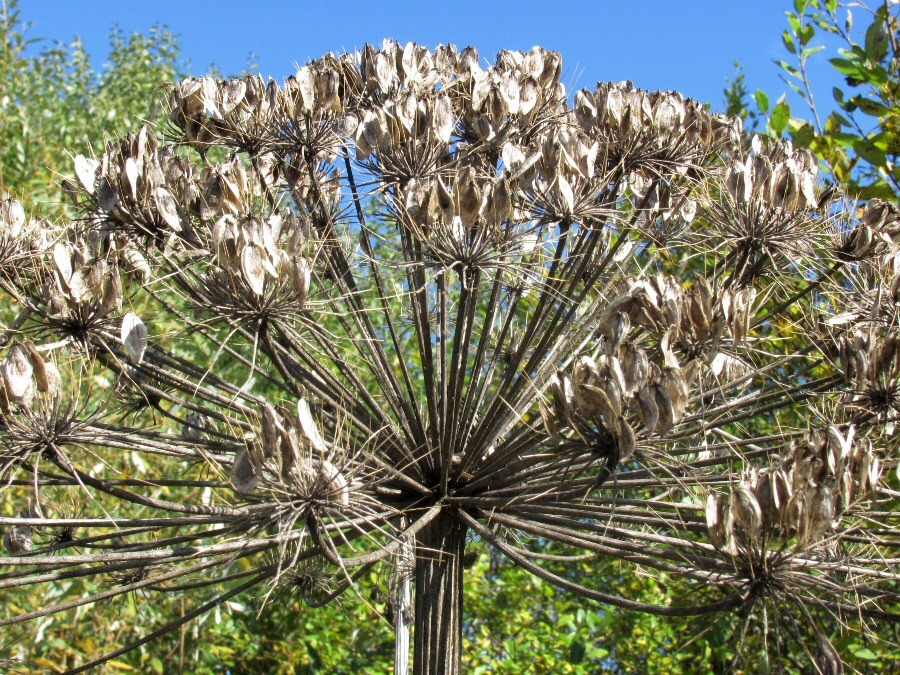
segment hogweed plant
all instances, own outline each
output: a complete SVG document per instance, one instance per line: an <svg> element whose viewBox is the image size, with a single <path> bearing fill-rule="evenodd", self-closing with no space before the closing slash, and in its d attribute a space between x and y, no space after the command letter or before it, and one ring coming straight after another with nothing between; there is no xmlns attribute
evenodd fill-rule
<svg viewBox="0 0 900 675"><path fill-rule="evenodd" d="M20 613L5 604L0 626L22 624L126 594L216 593L140 640L69 670L78 673L117 657L244 593L266 604L297 593L315 607L353 590L372 566L386 566L398 590L411 580L415 599L394 621L411 621L415 673L458 673L463 649L463 569L467 545L487 546L544 580L605 606L673 617L734 617L739 661L762 658L772 668L836 674L843 666L831 639L843 631L868 632L898 618L897 421L900 414L900 216L889 203L848 204L817 186L815 159L784 141L744 137L741 126L674 92L645 92L626 82L579 91L570 105L557 52L502 52L485 68L475 48L385 44L311 62L280 86L257 77L186 79L162 103L164 123L145 124L95 158L77 156L67 190L79 215L71 224L29 221L18 201L5 201L0 226L0 283L9 309L3 330L0 435L4 502L1 588L49 594L45 605ZM621 561L616 573L664 577L669 600L657 605L610 592L610 580L572 573L604 558ZM73 578L97 581L76 598L49 591Z"/></svg>

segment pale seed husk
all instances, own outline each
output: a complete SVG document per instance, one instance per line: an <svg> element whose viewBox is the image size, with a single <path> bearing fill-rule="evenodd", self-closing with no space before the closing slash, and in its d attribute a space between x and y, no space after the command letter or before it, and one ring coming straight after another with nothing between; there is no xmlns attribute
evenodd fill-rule
<svg viewBox="0 0 900 675"><path fill-rule="evenodd" d="M93 194L96 186L98 170L101 164L96 160L88 158L80 154L75 156L74 165L76 176L83 187L87 192Z"/></svg>
<svg viewBox="0 0 900 675"><path fill-rule="evenodd" d="M324 454L327 448L316 423L313 417L308 403L305 398L300 398L298 402L298 419L303 433L313 449Z"/></svg>
<svg viewBox="0 0 900 675"><path fill-rule="evenodd" d="M638 391L636 399L638 412L647 430L648 434L652 435L656 431L660 418L659 406L657 405L655 396L653 392L654 387L651 384L642 388Z"/></svg>
<svg viewBox="0 0 900 675"><path fill-rule="evenodd" d="M30 552L32 548L32 538L28 532L32 528L25 528L14 526L3 536L3 549L10 555L19 555Z"/></svg>
<svg viewBox="0 0 900 675"><path fill-rule="evenodd" d="M0 366L2 370L2 377L8 398L12 401L27 405L33 395L34 383L33 376L34 370L30 362L26 348L19 344L15 344L10 349L6 359Z"/></svg>
<svg viewBox="0 0 900 675"><path fill-rule="evenodd" d="M175 199L172 195L166 188L160 186L153 189L153 195L156 208L166 224L174 231L180 233L182 230L181 223Z"/></svg>
<svg viewBox="0 0 900 675"><path fill-rule="evenodd" d="M129 358L133 363L137 364L141 363L145 351L148 345L148 331L146 326L143 322L136 314L129 312L123 317L121 329L121 338Z"/></svg>
<svg viewBox="0 0 900 675"><path fill-rule="evenodd" d="M252 493L259 484L259 479L253 465L247 450L243 448L237 451L232 468L231 477L231 483L237 493L245 495Z"/></svg>
<svg viewBox="0 0 900 675"><path fill-rule="evenodd" d="M241 270L244 278L248 285L255 295L259 296L263 295L266 270L264 262L265 253L261 246L254 244L249 244L244 247L241 254Z"/></svg>
<svg viewBox="0 0 900 675"><path fill-rule="evenodd" d="M53 254L54 267L62 286L62 290L68 290L70 280L72 276L73 272L70 247L60 241L54 245Z"/></svg>
<svg viewBox="0 0 900 675"><path fill-rule="evenodd" d="M52 397L57 397L61 394L62 386L62 380L60 372L55 364L51 361L44 362L44 370L46 378L46 392Z"/></svg>
<svg viewBox="0 0 900 675"><path fill-rule="evenodd" d="M636 442L634 432L628 422L623 417L619 417L617 421L618 450L619 454L619 463L624 463L630 460L636 448Z"/></svg>
<svg viewBox="0 0 900 675"><path fill-rule="evenodd" d="M756 537L760 530L762 523L762 512L759 504L756 498L750 490L745 485L740 485L732 491L731 506L731 511L734 517L734 521L745 533L751 537Z"/></svg>

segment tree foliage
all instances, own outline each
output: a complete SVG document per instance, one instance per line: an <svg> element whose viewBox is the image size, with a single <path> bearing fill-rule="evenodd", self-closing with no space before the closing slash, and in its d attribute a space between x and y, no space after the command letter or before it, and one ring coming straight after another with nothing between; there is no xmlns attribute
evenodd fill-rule
<svg viewBox="0 0 900 675"><path fill-rule="evenodd" d="M761 121L766 134L778 138L788 135L796 146L808 148L823 161L842 190L859 199L895 199L900 189L900 168L896 165L900 148L900 54L898 50L898 4L889 0L870 7L863 3L840 3L836 0L796 0L792 11L787 12L788 26L781 39L788 54L786 59L776 61L786 83L807 105L811 120L792 111L784 95L776 100L766 92L757 89L750 104L748 93L742 79L736 79L725 94L731 111L750 120L752 126ZM808 67L810 59L826 58L846 85L833 87L833 104L829 106L815 100Z"/></svg>
<svg viewBox="0 0 900 675"><path fill-rule="evenodd" d="M69 45L57 44L29 57L26 50L40 40L30 38L16 1L4 0L0 20L4 46L0 60L0 76L5 85L0 107L3 123L0 127L0 190L24 200L37 215L61 215L65 207L59 184L62 176L71 172L72 155L103 147L107 140L123 134L138 120L150 117L165 84L178 81L184 74L184 67L179 61L179 49L174 36L162 27L153 28L148 35L137 33L127 36L114 29L110 36L108 64L99 72L93 69L86 47L78 40Z"/></svg>

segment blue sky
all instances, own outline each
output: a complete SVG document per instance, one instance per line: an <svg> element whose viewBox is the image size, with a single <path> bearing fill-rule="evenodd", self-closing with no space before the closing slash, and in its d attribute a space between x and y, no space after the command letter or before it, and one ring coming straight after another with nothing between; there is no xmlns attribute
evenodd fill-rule
<svg viewBox="0 0 900 675"><path fill-rule="evenodd" d="M260 73L280 80L293 73L296 65L331 51L351 50L390 35L403 42L413 40L433 47L440 42L475 45L490 60L502 48L526 50L536 44L562 52L564 63L564 81L570 89L593 86L598 80L631 80L645 89L675 89L721 109L726 79L733 76L735 59L743 64L751 93L760 86L774 99L787 90L796 115L806 117L808 112L778 77L779 69L771 60L787 58L780 36L786 25L785 11L792 6L791 0L611 0L542 2L532 0L483 2L411 2L302 1L168 0L141 2L130 0L23 0L20 5L22 19L32 23L29 36L49 38L36 48L80 37L100 68L108 49L108 35L114 24L127 33L148 31L154 24L164 24L177 36L193 71L201 72L214 62L225 73L240 73L253 53ZM831 87L839 82L822 53L811 67L820 106L831 109Z"/></svg>

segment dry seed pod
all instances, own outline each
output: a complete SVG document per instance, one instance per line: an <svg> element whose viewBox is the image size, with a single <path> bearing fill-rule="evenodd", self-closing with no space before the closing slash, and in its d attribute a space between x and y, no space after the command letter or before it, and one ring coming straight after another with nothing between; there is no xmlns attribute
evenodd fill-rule
<svg viewBox="0 0 900 675"><path fill-rule="evenodd" d="M83 187L87 192L93 194L95 190L97 180L97 176L100 164L97 160L89 158L79 154L75 158L74 165L76 176Z"/></svg>
<svg viewBox="0 0 900 675"><path fill-rule="evenodd" d="M165 188L160 186L153 189L153 195L156 208L164 221L173 231L180 233L182 230L181 223L176 202L171 193Z"/></svg>
<svg viewBox="0 0 900 675"><path fill-rule="evenodd" d="M436 138L443 143L449 143L451 139L453 130L455 126L455 121L449 96L442 94L435 98L431 105L431 128Z"/></svg>
<svg viewBox="0 0 900 675"><path fill-rule="evenodd" d="M3 537L3 549L10 555L18 555L30 552L32 548L32 536L33 528L17 526L13 526Z"/></svg>
<svg viewBox="0 0 900 675"><path fill-rule="evenodd" d="M59 242L55 244L53 251L53 257L54 267L61 285L61 290L66 291L69 287L69 283L73 273L71 251L66 244Z"/></svg>
<svg viewBox="0 0 900 675"><path fill-rule="evenodd" d="M817 675L843 675L843 665L840 656L837 651L825 635L820 633L817 639L817 652L815 658L815 666Z"/></svg>
<svg viewBox="0 0 900 675"><path fill-rule="evenodd" d="M206 438L206 434L204 430L209 427L209 422L205 417L195 412L191 412L186 417L180 433L181 437L190 441L201 441Z"/></svg>
<svg viewBox="0 0 900 675"><path fill-rule="evenodd" d="M760 530L762 523L762 512L760 506L752 492L745 485L740 485L733 491L730 506L736 524L751 538L756 537Z"/></svg>
<svg viewBox="0 0 900 675"><path fill-rule="evenodd" d="M631 327L629 316L623 312L617 312L613 318L609 330L610 340L607 347L607 354L615 354L627 335Z"/></svg>
<svg viewBox="0 0 900 675"><path fill-rule="evenodd" d="M780 505L777 491L774 485L774 480L770 471L764 469L760 474L754 488L754 493L761 510L763 528L768 527L780 521Z"/></svg>
<svg viewBox="0 0 900 675"><path fill-rule="evenodd" d="M100 307L101 313L108 314L114 311L121 311L124 292L120 276L117 267L112 267L103 278L101 284L101 289L99 294L101 302Z"/></svg>
<svg viewBox="0 0 900 675"><path fill-rule="evenodd" d="M834 516L834 498L832 490L826 486L821 486L809 493L807 501L807 512L806 537L809 542L819 541L827 531L831 529Z"/></svg>
<svg viewBox="0 0 900 675"><path fill-rule="evenodd" d="M0 366L0 370L8 398L12 401L27 405L33 395L34 383L33 378L34 370L30 362L26 348L16 343L10 349L6 359Z"/></svg>
<svg viewBox="0 0 900 675"><path fill-rule="evenodd" d="M560 370L551 380L550 387L553 397L556 413L555 417L559 420L569 421L573 418L575 409L575 392L572 380L568 375Z"/></svg>
<svg viewBox="0 0 900 675"><path fill-rule="evenodd" d="M639 348L628 349L623 357L622 364L622 368L625 384L625 394L630 397L645 386L649 373L649 360L643 349Z"/></svg>
<svg viewBox="0 0 900 675"><path fill-rule="evenodd" d="M656 428L661 435L666 435L674 426L676 422L676 411L674 403L671 396L667 390L658 384L652 386L653 395L658 411L658 421Z"/></svg>
<svg viewBox="0 0 900 675"><path fill-rule="evenodd" d="M137 364L141 363L143 356L148 344L148 331L146 326L136 314L130 312L123 317L121 329L121 339L124 345L129 358L133 363Z"/></svg>
<svg viewBox="0 0 900 675"><path fill-rule="evenodd" d="M47 382L47 387L45 391L52 397L57 397L60 395L62 388L62 381L60 372L55 364L51 361L44 362L44 371Z"/></svg>
<svg viewBox="0 0 900 675"><path fill-rule="evenodd" d="M617 426L618 448L619 456L618 460L620 464L628 461L634 453L636 445L634 432L624 417L619 417L617 421Z"/></svg>
<svg viewBox="0 0 900 675"><path fill-rule="evenodd" d="M609 420L615 419L620 411L611 400L609 394L609 389L605 387L605 382L597 380L574 386L575 410L578 415L586 417L595 417L602 414Z"/></svg>
<svg viewBox="0 0 900 675"><path fill-rule="evenodd" d="M255 490L259 483L259 478L247 450L242 448L236 453L232 468L231 477L231 483L235 490L241 495L246 495Z"/></svg>
<svg viewBox="0 0 900 675"><path fill-rule="evenodd" d="M134 158L128 157L125 162L124 167L124 171L131 192L130 197L134 199L139 199L138 186L138 182L140 175L140 168Z"/></svg>
<svg viewBox="0 0 900 675"><path fill-rule="evenodd" d="M278 469L278 474L283 484L288 484L291 480L291 475L295 467L301 463L300 454L300 447L297 429L293 425L280 428L280 437L275 456Z"/></svg>
<svg viewBox="0 0 900 675"><path fill-rule="evenodd" d="M705 513L708 530L712 544L718 549L735 554L733 536L733 516L727 501L722 497L711 492L707 498Z"/></svg>
<svg viewBox="0 0 900 675"><path fill-rule="evenodd" d="M122 259L124 268L127 274L137 283L142 285L150 280L152 273L151 267L145 257L138 249L133 246L127 246L122 252Z"/></svg>
<svg viewBox="0 0 900 675"><path fill-rule="evenodd" d="M281 435L284 431L284 427L279 420L274 407L264 401L260 406L260 413L262 429L263 453L266 458L274 457L280 442Z"/></svg>
<svg viewBox="0 0 900 675"><path fill-rule="evenodd" d="M292 286L295 294L297 303L302 310L305 306L311 281L311 269L309 264L306 259L302 257L298 257L291 261L289 269Z"/></svg>
<svg viewBox="0 0 900 675"><path fill-rule="evenodd" d="M640 389L637 394L637 409L649 435L653 434L657 427L660 419L660 411L653 392L655 387L649 385Z"/></svg>
<svg viewBox="0 0 900 675"><path fill-rule="evenodd" d="M243 248L241 255L241 270L244 278L248 285L255 295L260 296L263 294L266 271L265 260L265 252L262 247L255 244L249 244Z"/></svg>
<svg viewBox="0 0 900 675"><path fill-rule="evenodd" d="M50 387L46 366L42 356L38 351L35 345L30 341L24 341L23 346L29 362L33 369L33 374L38 392L47 392Z"/></svg>
<svg viewBox="0 0 900 675"><path fill-rule="evenodd" d="M8 199L0 203L0 237L6 236L13 240L17 239L21 234L25 225L26 219L26 215L22 203L15 199Z"/></svg>
<svg viewBox="0 0 900 675"><path fill-rule="evenodd" d="M318 426L312 416L308 403L305 398L300 398L298 402L298 419L303 432L313 449L319 452L324 453L327 449L324 440L319 431Z"/></svg>

